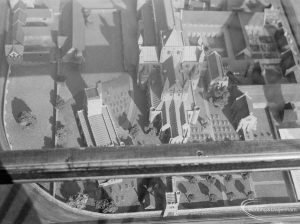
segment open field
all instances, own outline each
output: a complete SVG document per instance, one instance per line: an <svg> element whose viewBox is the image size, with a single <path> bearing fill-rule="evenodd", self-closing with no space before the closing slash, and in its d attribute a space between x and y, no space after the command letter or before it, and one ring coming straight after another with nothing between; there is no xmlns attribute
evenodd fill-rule
<svg viewBox="0 0 300 224"><path fill-rule="evenodd" d="M6 97L7 103L5 109L5 120L7 124L7 133L9 137L9 140L14 150L23 149L38 149L49 146L52 140L52 126L53 108L50 99L50 93L54 86L54 82L50 75L53 73L54 66L46 64L47 65L29 66L17 66L13 67L9 80L7 98ZM17 122L17 116L24 110L29 110L37 117L37 123L33 129L29 129L23 130Z"/></svg>

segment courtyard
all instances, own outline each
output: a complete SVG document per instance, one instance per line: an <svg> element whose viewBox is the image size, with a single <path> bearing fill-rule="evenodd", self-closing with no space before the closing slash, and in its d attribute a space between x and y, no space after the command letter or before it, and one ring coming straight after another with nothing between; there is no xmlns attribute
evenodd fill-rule
<svg viewBox="0 0 300 224"><path fill-rule="evenodd" d="M6 98L5 114L4 119L6 123L6 131L13 150L28 149L39 149L51 146L52 139L53 111L53 107L50 101L50 93L54 87L54 83L52 76L54 69L54 65L50 64L42 64L44 65L24 66L15 66L11 68L11 73L8 79L7 93ZM24 129L18 124L17 120L20 113L25 110L30 111L37 117L37 124L32 128L28 129Z"/></svg>

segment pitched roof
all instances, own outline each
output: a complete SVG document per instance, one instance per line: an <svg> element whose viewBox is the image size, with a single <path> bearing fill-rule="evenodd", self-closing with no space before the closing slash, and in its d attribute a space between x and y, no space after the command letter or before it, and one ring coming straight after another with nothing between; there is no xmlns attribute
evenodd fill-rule
<svg viewBox="0 0 300 224"><path fill-rule="evenodd" d="M13 41L17 41L18 43L22 44L24 43L25 35L24 30L22 28L22 24L19 22L17 22L13 25L12 30L12 37Z"/></svg>
<svg viewBox="0 0 300 224"><path fill-rule="evenodd" d="M156 24L159 32L161 31L165 31L173 28L175 24L174 20L174 16L173 11L172 4L171 0L152 0L153 10L154 8L154 14L156 18Z"/></svg>
<svg viewBox="0 0 300 224"><path fill-rule="evenodd" d="M246 13L248 12L239 12L238 15L239 19L241 23L242 27L248 26L255 27L255 26L258 27L264 26L264 13L262 12Z"/></svg>
<svg viewBox="0 0 300 224"><path fill-rule="evenodd" d="M88 116L89 123L91 128L92 132L96 145L97 146L105 146L113 144L119 144L118 139L114 123L113 122L112 118L108 109L107 106L103 106L102 109L103 114L92 115L94 116Z"/></svg>
<svg viewBox="0 0 300 224"><path fill-rule="evenodd" d="M182 61L183 62L197 62L200 55L200 50L198 46L184 46Z"/></svg>
<svg viewBox="0 0 300 224"><path fill-rule="evenodd" d="M158 63L158 57L157 50L155 46L143 46L140 48L139 63L144 63L148 62L154 63Z"/></svg>
<svg viewBox="0 0 300 224"><path fill-rule="evenodd" d="M88 123L87 121L83 110L77 112L81 128L82 131L86 142L87 146L94 146L94 144L92 140L90 131L89 130Z"/></svg>
<svg viewBox="0 0 300 224"><path fill-rule="evenodd" d="M154 17L150 1L147 1L143 6L141 12L142 16L143 28L143 45L147 46L156 45L156 37L155 26L153 17Z"/></svg>
<svg viewBox="0 0 300 224"><path fill-rule="evenodd" d="M183 44L183 39L181 31L177 30L178 29L173 28L171 32L168 33L170 34L165 35L165 32L163 35L163 42L165 47L171 47L176 46L181 47L185 44Z"/></svg>
<svg viewBox="0 0 300 224"><path fill-rule="evenodd" d="M26 24L26 20L27 16L25 12L23 11L25 10L19 10L14 13L13 14L13 24L14 24L18 21L22 24L24 24L22 25Z"/></svg>
<svg viewBox="0 0 300 224"><path fill-rule="evenodd" d="M222 62L222 58L216 51L212 51L207 57L208 66L209 70L209 74L212 81L213 80L219 77L222 77L224 74Z"/></svg>

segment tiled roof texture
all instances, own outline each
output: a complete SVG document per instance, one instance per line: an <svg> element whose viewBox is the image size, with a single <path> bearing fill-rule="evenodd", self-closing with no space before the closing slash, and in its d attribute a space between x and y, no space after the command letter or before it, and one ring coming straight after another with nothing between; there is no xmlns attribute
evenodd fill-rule
<svg viewBox="0 0 300 224"><path fill-rule="evenodd" d="M155 46L142 46L140 50L139 61L140 65L142 63L158 63L158 57L157 50Z"/></svg>
<svg viewBox="0 0 300 224"><path fill-rule="evenodd" d="M112 144L118 144L118 138L115 127L113 119L110 114L107 106L104 106L103 109L103 118L105 122L107 130L108 133Z"/></svg>
<svg viewBox="0 0 300 224"><path fill-rule="evenodd" d="M19 21L20 23L24 25L26 22L27 14L23 11L25 10L18 10L14 13L13 14L13 23L11 24L14 24Z"/></svg>
<svg viewBox="0 0 300 224"><path fill-rule="evenodd" d="M184 43L183 45L183 39L181 31L177 30L175 28L168 34L164 34L165 36L163 40L164 42L164 46L167 47L171 47L175 46L179 47L183 47Z"/></svg>
<svg viewBox="0 0 300 224"><path fill-rule="evenodd" d="M94 146L94 144L92 140L90 131L89 130L87 121L83 110L77 112L81 127L81 128L83 132L84 136L87 146Z"/></svg>
<svg viewBox="0 0 300 224"><path fill-rule="evenodd" d="M106 146L111 144L111 140L107 131L106 123L105 122L102 114L98 114L98 115L89 116L88 118L89 122L93 135L96 145L97 146Z"/></svg>

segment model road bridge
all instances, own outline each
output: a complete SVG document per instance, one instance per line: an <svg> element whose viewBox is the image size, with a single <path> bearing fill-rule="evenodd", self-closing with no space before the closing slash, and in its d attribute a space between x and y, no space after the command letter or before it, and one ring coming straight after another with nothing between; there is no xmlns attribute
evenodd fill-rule
<svg viewBox="0 0 300 224"><path fill-rule="evenodd" d="M102 179L136 177L167 176L174 175L189 175L215 173L224 173L279 170L285 170L300 169L300 140L274 140L270 141L236 141L214 142L196 144L135 146L113 147L83 148L69 148L34 150L8 151L0 152L0 183L17 183L70 180L93 179Z"/></svg>

